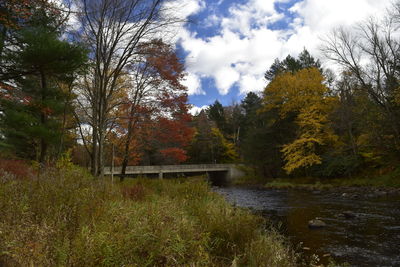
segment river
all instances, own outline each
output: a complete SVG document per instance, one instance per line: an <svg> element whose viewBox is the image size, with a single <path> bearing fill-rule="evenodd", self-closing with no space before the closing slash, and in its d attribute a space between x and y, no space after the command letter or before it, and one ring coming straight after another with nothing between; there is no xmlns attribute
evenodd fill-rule
<svg viewBox="0 0 400 267"><path fill-rule="evenodd" d="M338 263L347 263L351 266L400 266L400 196L386 196L363 198L349 198L335 192L327 191L311 191L262 189L235 187L213 187L215 191L225 196L228 201L235 205L253 209L267 218L284 234L298 251L302 251L303 258L309 260L312 255L316 255L322 264L327 264L330 256ZM327 226L320 229L312 229L308 228L308 221L317 217L326 222ZM346 218L342 212L349 212L352 218Z"/></svg>

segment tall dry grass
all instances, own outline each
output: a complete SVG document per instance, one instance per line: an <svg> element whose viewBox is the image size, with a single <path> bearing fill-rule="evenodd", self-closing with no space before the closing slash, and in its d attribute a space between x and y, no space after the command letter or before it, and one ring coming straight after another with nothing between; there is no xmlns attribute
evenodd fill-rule
<svg viewBox="0 0 400 267"><path fill-rule="evenodd" d="M209 186L203 181L195 180L148 180L140 179L122 184L111 184L104 180L95 180L83 170L74 167L70 167L59 170L49 170L38 178L18 179L7 173L0 177L0 266L232 266L295 266L295 257L291 250L285 245L280 235L263 229L264 222L262 218L255 216L244 210L230 206L223 198L209 190Z"/></svg>

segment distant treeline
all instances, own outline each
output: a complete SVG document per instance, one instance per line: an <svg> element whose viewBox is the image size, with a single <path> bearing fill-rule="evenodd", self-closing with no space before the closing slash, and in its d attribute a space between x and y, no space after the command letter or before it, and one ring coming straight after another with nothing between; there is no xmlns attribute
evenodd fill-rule
<svg viewBox="0 0 400 267"><path fill-rule="evenodd" d="M181 84L186 75L184 65L179 59L173 46L164 42L161 38L171 24L181 23L161 0L79 0L73 5L59 4L49 0L10 0L0 7L0 157L34 160L42 165L51 164L70 154L74 163L89 167L94 176L102 176L104 167L111 164L111 159L124 170L128 165L137 164L153 165L160 164L245 162L254 167L261 176L274 177L285 175L331 177L349 176L367 168L379 168L397 165L400 149L400 44L399 33L400 4L396 3L382 20L370 19L354 28L338 28L325 38L321 50L326 58L341 69L335 73L324 67L306 49L296 57L288 56L282 60L277 59L265 72L266 86L262 94L250 93L239 103L224 108L218 101L193 118L188 112L187 88Z"/></svg>
<svg viewBox="0 0 400 267"><path fill-rule="evenodd" d="M250 93L239 103L224 107L217 101L195 117L194 122L197 130L190 152L192 162L244 162L256 169L259 175L266 177L296 176L345 177L357 174L361 171L396 167L400 153L400 97L399 77L400 49L399 39L395 37L398 32L398 13L390 13L384 22L370 20L357 29L338 29L326 38L322 50L326 57L338 64L342 71L337 76L331 70L322 68L321 64L306 49L296 57L288 56L282 60L276 60L265 74L266 86L262 94Z"/></svg>

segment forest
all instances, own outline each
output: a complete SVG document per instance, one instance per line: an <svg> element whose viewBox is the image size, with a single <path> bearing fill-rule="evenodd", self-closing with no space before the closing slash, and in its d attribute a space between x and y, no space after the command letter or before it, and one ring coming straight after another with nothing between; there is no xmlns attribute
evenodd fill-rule
<svg viewBox="0 0 400 267"><path fill-rule="evenodd" d="M282 60L278 59L265 71L266 86L261 94L249 92L241 102L224 107L217 100L193 119L196 130L196 134L189 149L190 162L244 162L255 170L256 175L267 178L288 177L346 178L368 174L396 173L399 156L399 128L398 123L399 107L399 41L397 37L399 21L399 5L381 20L371 19L350 29L339 28L324 38L320 49L325 59L336 64L337 69L333 70L322 66L319 59L314 58L306 49L296 57L289 55Z"/></svg>
<svg viewBox="0 0 400 267"><path fill-rule="evenodd" d="M166 11L162 1L82 1L79 6L61 5L42 0L33 1L11 0L1 8L0 71L0 127L0 143L3 168L13 168L13 161L35 162L39 169L53 164L67 155L74 163L90 169L93 175L102 177L104 166L110 166L113 150L115 166L122 166L123 174L128 165L152 165L194 163L247 163L260 176L268 178L297 176L328 177L349 177L367 169L393 171L398 162L400 130L398 121L399 105L399 43L396 37L399 13L398 9L388 13L383 20L370 20L355 29L338 28L324 39L321 50L325 58L336 63L337 70L326 68L305 49L298 55L276 60L265 72L265 90L260 93L249 92L240 102L224 107L217 100L205 110L193 116L189 112L187 89L182 83L185 76L185 67L173 45L163 40L161 32L168 26L183 22ZM69 23L71 17L80 22L81 28L74 30ZM141 6L132 8L135 3Z"/></svg>
<svg viewBox="0 0 400 267"><path fill-rule="evenodd" d="M283 59L278 59L265 70L265 90L260 93L249 92L240 102L223 107L218 100L195 116L189 113L187 89L182 83L186 75L184 63L178 56L173 44L163 41L161 32L169 26L183 22L166 11L162 1L82 1L79 7L65 4L59 5L49 1L31 1L8 0L1 11L0 68L0 143L3 168L12 170L19 161L34 163L39 169L53 165L59 160L67 156L76 164L90 169L94 176L103 176L104 167L109 165L122 166L123 175L127 166L197 163L245 163L257 176L266 178L289 177L349 177L360 174L367 169L376 172L394 172L398 162L400 133L399 114L399 43L397 38L399 10L388 12L383 20L370 20L355 29L338 28L324 39L321 50L326 60L336 63L337 70L326 68L305 49L297 56L288 55ZM69 23L71 16L82 25L77 31ZM136 2L141 8L132 8Z"/></svg>
<svg viewBox="0 0 400 267"><path fill-rule="evenodd" d="M129 164L153 164L157 163L176 164L187 160L186 149L194 132L189 125L191 118L188 113L187 90L181 83L184 76L184 67L171 44L167 44L158 36L170 24L179 23L178 19L167 14L162 1L82 1L80 6L57 5L51 1L17 1L7 1L1 12L1 137L2 157L34 161L42 167L50 165L67 154L79 165L90 167L93 175L101 177L105 164L110 164L110 152L115 145L117 164L125 167ZM74 31L68 24L72 15L83 27Z"/></svg>

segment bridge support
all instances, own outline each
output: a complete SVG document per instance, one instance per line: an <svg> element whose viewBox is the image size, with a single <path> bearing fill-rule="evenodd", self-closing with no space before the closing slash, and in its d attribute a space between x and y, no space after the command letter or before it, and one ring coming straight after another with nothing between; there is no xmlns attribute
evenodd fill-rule
<svg viewBox="0 0 400 267"><path fill-rule="evenodd" d="M159 172L159 179L163 179L163 172Z"/></svg>
<svg viewBox="0 0 400 267"><path fill-rule="evenodd" d="M233 165L229 168L228 174L227 172L227 177L229 180L231 182L244 176L245 175L244 171L240 170L237 166Z"/></svg>

